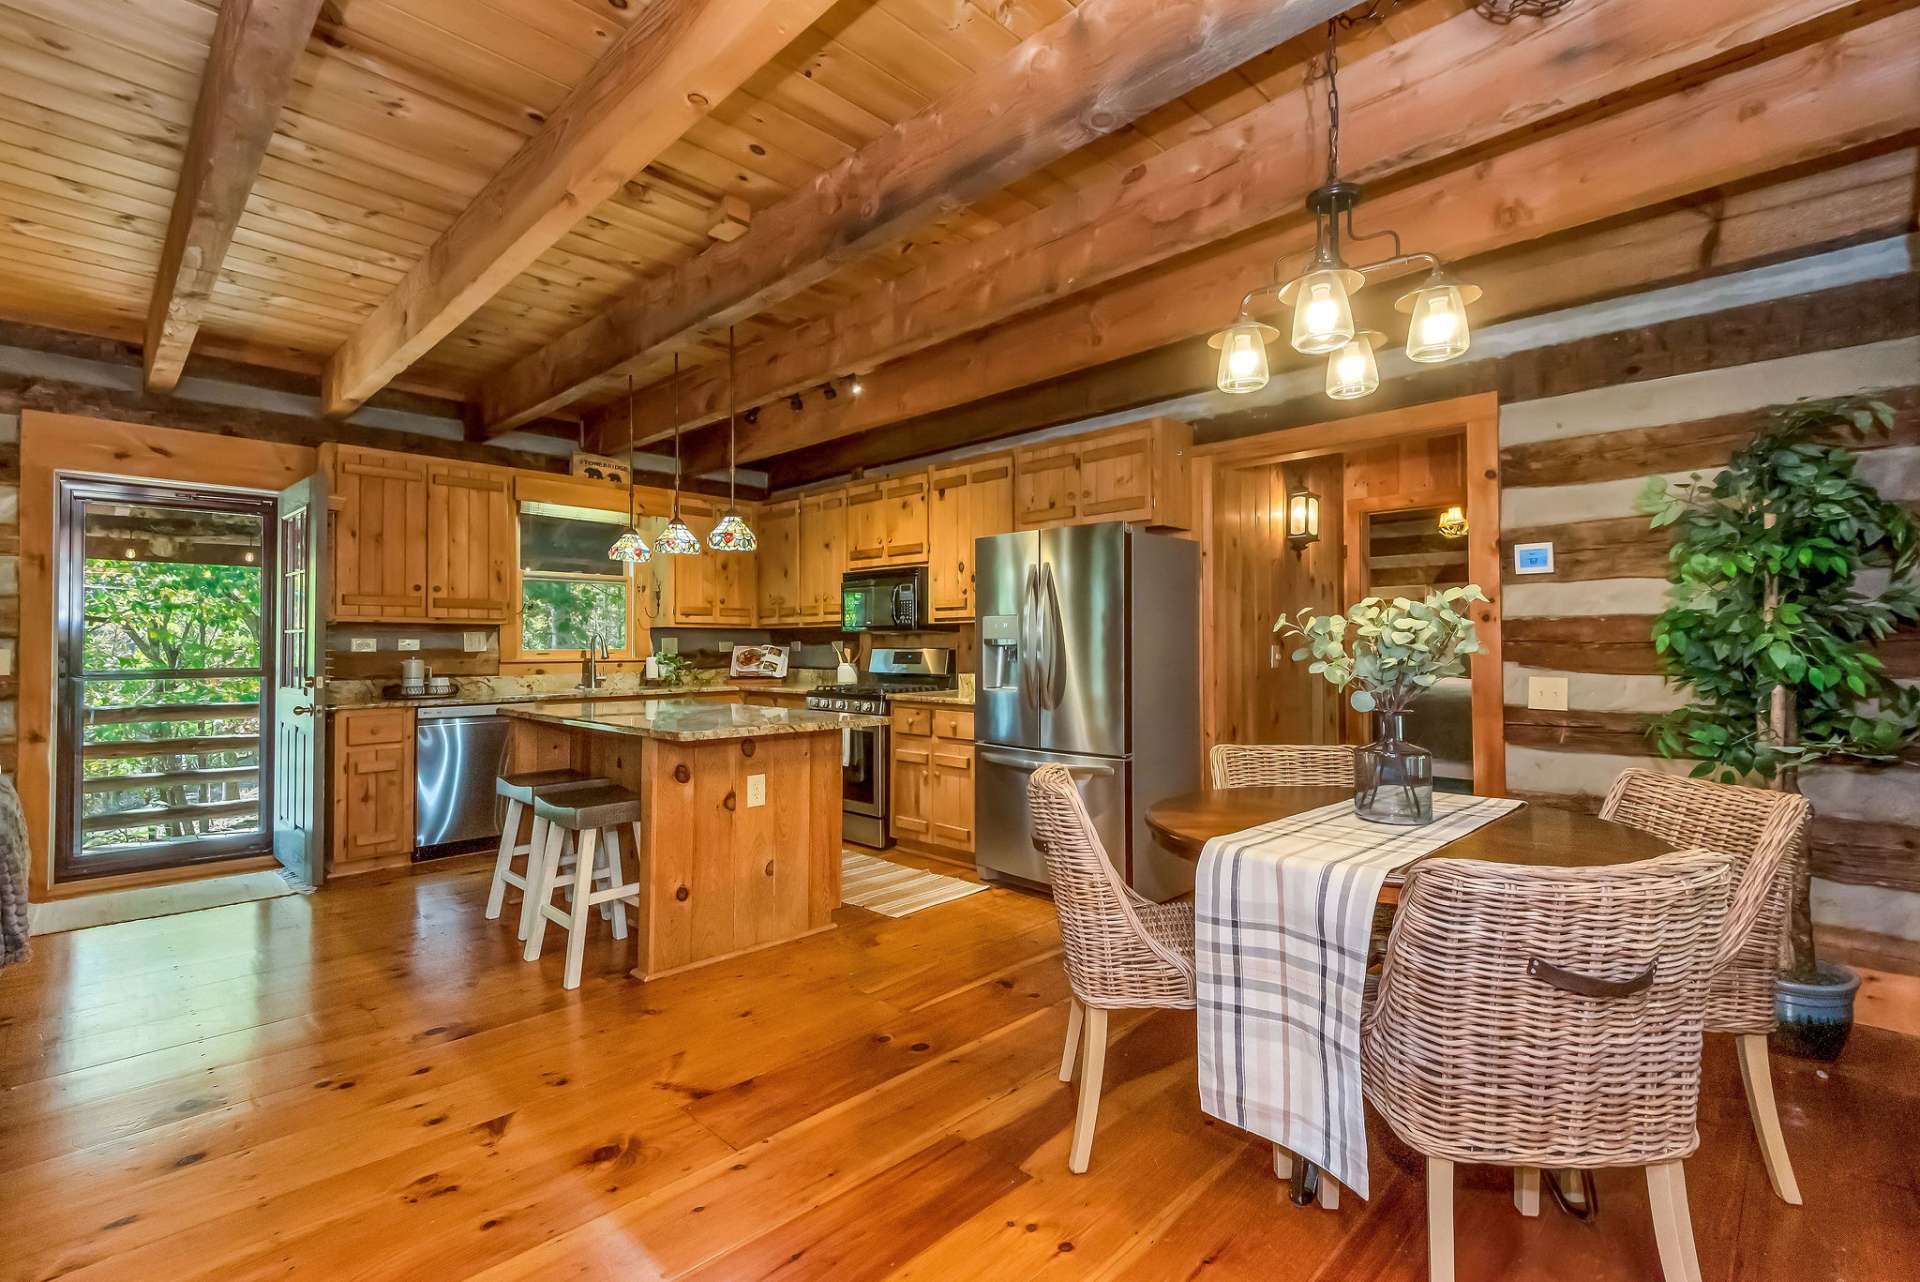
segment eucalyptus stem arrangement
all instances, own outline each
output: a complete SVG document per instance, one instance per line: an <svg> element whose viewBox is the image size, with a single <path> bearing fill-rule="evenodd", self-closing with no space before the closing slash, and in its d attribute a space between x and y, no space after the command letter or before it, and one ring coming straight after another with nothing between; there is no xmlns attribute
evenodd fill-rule
<svg viewBox="0 0 1920 1282"><path fill-rule="evenodd" d="M1365 597L1342 614L1318 615L1302 609L1294 620L1282 615L1272 631L1305 642L1291 656L1294 661L1310 659L1308 670L1348 693L1348 701L1356 711L1381 713L1383 720L1400 716L1419 696L1443 678L1463 674L1467 658L1480 650L1475 627L1468 612L1471 604L1488 600L1478 585L1470 584L1431 592L1423 599Z"/></svg>
<svg viewBox="0 0 1920 1282"><path fill-rule="evenodd" d="M1920 736L1920 691L1890 679L1873 649L1898 629L1920 621L1920 593L1913 580L1920 539L1913 516L1857 475L1857 456L1838 441L1892 429L1893 409L1880 401L1851 398L1802 401L1774 408L1757 434L1710 481L1695 473L1684 485L1654 476L1639 497L1655 528L1673 526L1670 604L1653 625L1653 641L1671 683L1690 693L1691 702L1651 723L1651 740L1662 756L1695 759L1692 775L1795 789L1798 768L1822 759L1889 765ZM1789 978L1806 981L1815 975L1807 861L1801 859L1790 933L1794 956ZM1868 591L1859 577L1869 567L1887 571L1886 585Z"/></svg>

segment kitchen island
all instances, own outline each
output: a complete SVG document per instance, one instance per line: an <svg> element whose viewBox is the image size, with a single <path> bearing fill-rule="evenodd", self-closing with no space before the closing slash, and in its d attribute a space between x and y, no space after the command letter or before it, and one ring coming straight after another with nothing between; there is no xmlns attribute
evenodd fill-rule
<svg viewBox="0 0 1920 1282"><path fill-rule="evenodd" d="M880 718L689 699L554 702L500 709L511 720L505 768L511 773L567 769L611 780L642 797L640 850L622 849L639 882L636 978L651 979L829 929L839 900L842 804L842 730L885 723Z"/></svg>

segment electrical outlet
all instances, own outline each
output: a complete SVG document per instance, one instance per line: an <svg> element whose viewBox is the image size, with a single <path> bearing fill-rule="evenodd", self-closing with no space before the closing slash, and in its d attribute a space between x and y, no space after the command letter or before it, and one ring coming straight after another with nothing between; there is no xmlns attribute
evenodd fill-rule
<svg viewBox="0 0 1920 1282"><path fill-rule="evenodd" d="M488 649L488 633L483 631L469 631L464 633L464 648L466 652L482 652Z"/></svg>
<svg viewBox="0 0 1920 1282"><path fill-rule="evenodd" d="M1567 711L1569 706L1569 679L1564 677L1548 677L1534 676L1528 678L1527 707L1534 710Z"/></svg>
<svg viewBox="0 0 1920 1282"><path fill-rule="evenodd" d="M354 653L371 653L377 651L377 639L369 637L355 637L350 639L350 650Z"/></svg>
<svg viewBox="0 0 1920 1282"><path fill-rule="evenodd" d="M766 774L752 774L747 777L746 804L748 808L764 806L766 802Z"/></svg>
<svg viewBox="0 0 1920 1282"><path fill-rule="evenodd" d="M418 651L420 648L420 642L418 638L399 638L397 644L397 649L401 651Z"/></svg>

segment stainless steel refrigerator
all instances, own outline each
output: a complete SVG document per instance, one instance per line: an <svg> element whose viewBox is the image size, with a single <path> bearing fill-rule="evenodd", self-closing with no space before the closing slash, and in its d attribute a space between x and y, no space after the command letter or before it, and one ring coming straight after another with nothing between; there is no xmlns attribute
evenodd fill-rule
<svg viewBox="0 0 1920 1282"><path fill-rule="evenodd" d="M1192 889L1193 866L1157 847L1145 826L1145 811L1155 800L1199 788L1199 693L1197 647L1200 563L1198 543L1106 522L981 538L975 550L980 674L976 683L977 863L983 876L1047 885L1045 862L1031 838L1026 791L1027 778L1040 764L1059 763L1071 770L1111 860L1141 894L1162 901Z"/></svg>

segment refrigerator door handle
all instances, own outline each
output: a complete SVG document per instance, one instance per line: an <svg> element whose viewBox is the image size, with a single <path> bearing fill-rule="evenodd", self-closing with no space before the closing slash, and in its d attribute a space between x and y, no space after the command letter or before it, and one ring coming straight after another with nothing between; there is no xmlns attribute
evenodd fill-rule
<svg viewBox="0 0 1920 1282"><path fill-rule="evenodd" d="M1006 753L982 750L977 755L983 763L1035 770L1048 762L1035 760ZM1069 765L1064 767L1070 774L1097 777L1112 776L1115 772L1113 767L1101 765Z"/></svg>
<svg viewBox="0 0 1920 1282"><path fill-rule="evenodd" d="M1018 671L1022 701L1029 707L1043 710L1043 675L1038 597L1039 569L1029 565L1021 595L1020 628L1020 653Z"/></svg>
<svg viewBox="0 0 1920 1282"><path fill-rule="evenodd" d="M1052 562L1045 562L1040 569L1041 586L1044 590L1044 613L1041 620L1044 636L1041 658L1044 685L1041 706L1046 709L1058 709L1065 692L1065 661L1062 612Z"/></svg>

